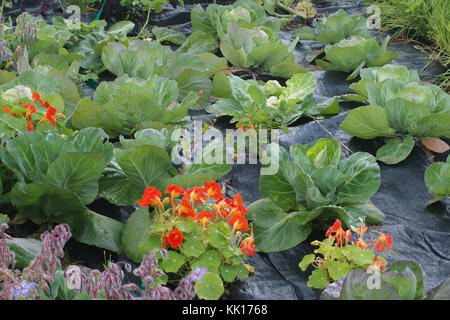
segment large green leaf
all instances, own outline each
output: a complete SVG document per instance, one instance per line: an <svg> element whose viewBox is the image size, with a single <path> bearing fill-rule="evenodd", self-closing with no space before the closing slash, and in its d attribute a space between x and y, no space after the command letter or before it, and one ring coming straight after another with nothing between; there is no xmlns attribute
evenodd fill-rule
<svg viewBox="0 0 450 320"><path fill-rule="evenodd" d="M450 113L436 113L424 117L419 120L412 125L410 130L410 134L414 136L423 137L437 137L450 138Z"/></svg>
<svg viewBox="0 0 450 320"><path fill-rule="evenodd" d="M42 248L42 241L30 238L15 238L11 240L7 240L7 245L12 252L14 253L15 257L15 262L16 262L15 266L22 269L28 267L31 261L38 255Z"/></svg>
<svg viewBox="0 0 450 320"><path fill-rule="evenodd" d="M381 280L380 288L369 288L368 283L370 283L369 277L374 277L375 275L366 273L358 269L353 269L355 270L350 271L344 281L342 286L341 297L342 300L401 300L401 298L397 291L393 286L388 283Z"/></svg>
<svg viewBox="0 0 450 320"><path fill-rule="evenodd" d="M137 249L137 245L146 239L149 235L149 230L152 223L152 217L149 212L148 207L144 207L132 213L126 222L123 228L122 239L122 244L125 255L129 258L138 263L142 261L142 255Z"/></svg>
<svg viewBox="0 0 450 320"><path fill-rule="evenodd" d="M254 229L256 250L260 252L273 252L287 250L297 245L301 242L305 240L312 230L309 224L301 225L297 223L299 212L287 213L273 202L267 199L263 199L255 202L248 207L248 209L253 218L253 225Z"/></svg>
<svg viewBox="0 0 450 320"><path fill-rule="evenodd" d="M60 223L67 223L70 227L72 233L75 239L86 244L95 246L119 253L122 251L122 223L105 216L96 213L87 209L85 209L77 214L73 214L54 217L53 222Z"/></svg>
<svg viewBox="0 0 450 320"><path fill-rule="evenodd" d="M140 145L125 150L115 149L115 157L118 163L130 181L138 186L142 191L149 186L159 187L171 176L168 171L172 164L170 159L165 150L155 146L147 145Z"/></svg>
<svg viewBox="0 0 450 320"><path fill-rule="evenodd" d="M100 155L92 152L69 152L61 155L48 167L47 175L43 178L46 184L66 190L70 190L79 196L83 204L89 204L96 198L98 191L98 183L104 167L104 160Z"/></svg>
<svg viewBox="0 0 450 320"><path fill-rule="evenodd" d="M376 106L364 106L351 110L341 125L341 129L346 131L355 136L364 139L371 139L380 136L389 136L395 133L395 130L390 127L386 112L384 108Z"/></svg>
<svg viewBox="0 0 450 320"><path fill-rule="evenodd" d="M390 126L400 132L406 133L412 124L418 120L430 114L429 108L424 104L416 103L399 98L388 100L385 107Z"/></svg>
<svg viewBox="0 0 450 320"><path fill-rule="evenodd" d="M408 135L404 139L400 138L394 138L389 140L385 145L378 149L376 156L376 159L383 162L387 164L396 164L406 159L411 152L414 147L414 140L412 136Z"/></svg>
<svg viewBox="0 0 450 320"><path fill-rule="evenodd" d="M401 272L406 270L407 268L414 273L416 281L415 284L416 289L414 297L409 296L408 298L410 299L423 300L425 296L425 273L421 267L416 262L410 261L399 261L389 267L386 271L394 271Z"/></svg>
<svg viewBox="0 0 450 320"><path fill-rule="evenodd" d="M340 204L349 203L359 203L364 202L376 193L381 183L380 176L380 169L374 157L368 153L358 152L353 154L339 163L338 168L340 170L347 176L347 179L343 185L339 188L336 199L336 202Z"/></svg>
<svg viewBox="0 0 450 320"><path fill-rule="evenodd" d="M84 210L84 208L79 197L74 193L68 190L63 189L42 184L33 183L29 184L18 182L13 188L10 194L10 201L18 208L23 208L28 215L35 221L42 222L51 219L52 217L64 215L75 215Z"/></svg>

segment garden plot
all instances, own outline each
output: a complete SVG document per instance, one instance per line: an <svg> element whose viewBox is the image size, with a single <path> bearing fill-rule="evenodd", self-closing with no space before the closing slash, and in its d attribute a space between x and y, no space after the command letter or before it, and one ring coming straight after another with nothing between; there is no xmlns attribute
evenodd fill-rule
<svg viewBox="0 0 450 320"><path fill-rule="evenodd" d="M316 299L448 299L450 249L446 237L450 231L449 213L448 144L450 136L450 97L440 88L427 82L446 69L437 63L428 64L427 55L412 45L389 44L389 34L367 29L366 8L351 1L314 1L293 7L304 27L286 21L291 13L247 0L221 4L189 3L184 7L165 4L161 13L151 13L145 40L133 38L142 34L143 22L119 21L124 17L106 16L108 23L97 20L92 12L83 15L81 29L72 29L54 4L41 22L29 15L21 15L4 48L6 57L0 74L2 151L2 218L11 228L0 232L1 239L8 239L4 232L22 240L4 240L16 257L17 267L22 269L35 259L23 272L26 282L3 283L2 298L23 297L93 298L129 298L291 300ZM48 289L36 269L42 258L38 251L47 244L28 239L58 224L64 224L50 234L62 233L65 241L51 248L56 260L62 258L58 249L67 242L64 259L47 275L53 278ZM88 282L96 277L80 266L105 271L98 277L119 276L114 288L100 286L97 293L89 289ZM382 291L375 291L364 284L373 272L381 273ZM82 288L66 287L79 271L84 277ZM149 284L143 278L154 271L156 262L163 271ZM241 144L228 142L230 137L246 135ZM179 280L175 286L153 288L158 284L165 285L168 280ZM28 9L29 13L39 12L40 3ZM15 17L21 13L16 9L5 13ZM175 145L186 152L173 155ZM121 272L119 260L130 264ZM182 162L182 156L192 159L193 163ZM194 161L201 153L203 161Z"/></svg>

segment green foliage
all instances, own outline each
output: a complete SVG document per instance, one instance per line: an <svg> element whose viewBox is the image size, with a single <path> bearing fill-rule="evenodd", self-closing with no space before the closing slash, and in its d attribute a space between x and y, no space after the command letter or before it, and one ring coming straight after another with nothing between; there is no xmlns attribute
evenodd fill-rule
<svg viewBox="0 0 450 320"><path fill-rule="evenodd" d="M242 241L253 240L253 233L244 240L244 235L240 230L245 231L250 229L245 225L234 225L231 231L230 216L221 217L212 210L214 201L208 197L196 205L187 196L183 198L184 203L169 196L161 200L161 204L155 204L151 213L148 207L142 207L131 215L125 225L122 238L125 254L136 262L140 262L145 254L156 248L169 247L168 258L161 261L160 266L164 272L174 273L181 278L191 273L202 271L203 276L199 279L194 279L197 294L200 299L216 300L223 294L224 290L223 282L232 282L238 279L246 279L249 275L249 270L242 260L247 258L247 252L241 248ZM179 214L180 207L188 205L193 212L189 215ZM178 234L174 244L171 236L174 232ZM219 199L223 206L227 202L223 199ZM200 217L207 211L208 217Z"/></svg>
<svg viewBox="0 0 450 320"><path fill-rule="evenodd" d="M107 136L101 129L93 128L88 128L82 130L69 139L51 133L46 136L39 132L31 132L22 134L13 139L5 140L5 145L1 150L2 163L17 176L18 181L8 195L10 202L29 218L38 223L45 222L67 223L71 228L75 238L82 242L115 251L121 251L120 237L122 225L118 222L90 211L85 206L89 204L96 198L99 188L99 180L103 170L112 157L112 144L103 142Z"/></svg>
<svg viewBox="0 0 450 320"><path fill-rule="evenodd" d="M154 130L145 130L136 132L134 140L121 138L121 142L125 149L115 149L114 154L114 159L105 171L100 181L100 196L112 203L119 206L134 205L136 200L140 198L146 187L150 186L154 186L162 189L172 184L176 184L184 188L195 186L201 184L205 181L217 180L229 172L231 166L227 164L190 164L185 166L183 171L180 175L172 166L172 162L170 157L173 145L170 141L174 130L169 131L164 129L160 131ZM206 146L203 152L207 152L208 148Z"/></svg>
<svg viewBox="0 0 450 320"><path fill-rule="evenodd" d="M437 86L426 84L420 85L417 73L400 66L385 66L381 68L362 69L361 74L362 79L350 87L359 95L348 95L343 97L358 100L368 100L369 105L353 109L342 123L341 128L354 136L364 139L372 139L380 136L393 137L387 144L378 150L376 159L389 164L395 164L405 159L410 153L414 146L413 137L425 138L430 137L450 138L450 96Z"/></svg>
<svg viewBox="0 0 450 320"><path fill-rule="evenodd" d="M367 4L379 6L382 13L381 18L382 30L386 32L393 32L393 38L407 39L407 41L414 40L418 40L422 42L425 38L433 51L429 58L430 62L434 60L441 63L444 66L448 66L450 59L450 35L448 27L448 22L450 18L450 8L446 0L418 0L414 1L402 0L370 0ZM441 87L448 92L450 85L450 71L447 71L435 78L441 83Z"/></svg>
<svg viewBox="0 0 450 320"><path fill-rule="evenodd" d="M434 163L427 168L425 172L425 182L429 191L429 193L435 195L435 198L427 204L431 204L442 199L448 199L450 196L450 156L448 155L446 163L442 162Z"/></svg>
<svg viewBox="0 0 450 320"><path fill-rule="evenodd" d="M297 30L293 37L294 38L298 36L300 40L314 40L322 44L334 44L340 42L341 40L349 38L353 36L359 36L368 39L371 37L370 33L367 28L367 19L361 16L356 15L352 17L340 8L336 13L330 15L319 22L315 23L317 34L310 26L304 26Z"/></svg>
<svg viewBox="0 0 450 320"><path fill-rule="evenodd" d="M183 120L187 115L189 109L197 103L198 97L196 93L191 92L182 99L179 87L176 81L157 76L150 76L149 80L139 81L125 75L112 82L102 82L95 91L93 101L89 98L81 100L72 117L72 125L76 128L82 128L94 126L102 128L112 136L122 135L129 136L140 129L172 127Z"/></svg>
<svg viewBox="0 0 450 320"><path fill-rule="evenodd" d="M400 261L391 266L390 268L378 274L379 278L378 286L372 288L368 285L376 275L365 272L357 269L350 271L343 281L337 285L337 288L327 287L322 294L321 299L328 300L427 300L446 300L450 299L450 280L447 280L435 288L430 291L425 296L425 275L419 264L411 261Z"/></svg>
<svg viewBox="0 0 450 320"><path fill-rule="evenodd" d="M112 42L103 48L101 57L105 66L110 72L119 77L126 74L131 77L146 80L159 76L167 78L176 81L182 97L187 97L192 94L191 92L197 93L202 91L202 97L199 104L203 105L208 102L212 84L208 76L208 69L204 62L199 56L189 52L173 52L169 47L160 45L158 41L152 42L140 40L136 40L127 47L119 42Z"/></svg>
<svg viewBox="0 0 450 320"><path fill-rule="evenodd" d="M316 62L323 70L339 71L343 71L347 73L351 73L347 78L347 80L355 79L359 74L360 70L365 67L380 67L391 62L398 56L399 52L387 52L387 45L389 41L389 36L386 37L380 46L374 38L366 39L360 36L353 36L348 39L344 39L333 45L327 45L325 48L326 60L328 61L318 59Z"/></svg>
<svg viewBox="0 0 450 320"><path fill-rule="evenodd" d="M223 98L214 104L206 108L208 112L213 113L219 116L232 116L231 123L238 123L235 125L249 127L251 123L255 129L264 128L276 129L281 128L284 132L289 132L288 126L303 116L314 118L319 118L323 115L335 114L339 112L339 106L336 98L332 98L320 103L314 102L312 98L316 83L314 75L307 73L300 73L293 75L290 79L286 81L286 86L282 87L276 80L272 80L262 85L252 80L245 81L238 77L232 75L225 77L220 73L216 73L213 85L215 96Z"/></svg>
<svg viewBox="0 0 450 320"><path fill-rule="evenodd" d="M290 149L291 161L284 149L280 149L279 156L279 171L273 175L262 175L259 182L261 199L249 206L248 210L252 214L255 233L256 251L269 252L286 250L295 246L306 239L310 233L313 221L320 219L333 219L338 218L349 227L367 223L379 224L384 219L384 215L370 203L369 198L375 194L380 184L380 170L373 156L362 152L355 153L346 159L342 156L339 144L331 139L321 139L314 144L304 145L292 145Z"/></svg>

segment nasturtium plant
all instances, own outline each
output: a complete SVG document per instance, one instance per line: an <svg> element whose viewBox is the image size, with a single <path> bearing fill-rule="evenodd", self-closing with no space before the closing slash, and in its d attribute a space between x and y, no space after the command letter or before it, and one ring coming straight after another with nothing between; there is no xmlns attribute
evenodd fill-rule
<svg viewBox="0 0 450 320"><path fill-rule="evenodd" d="M356 269L351 271L343 278L325 288L321 295L322 300L450 300L450 278L444 281L438 286L426 293L426 275L422 268L418 263L411 261L399 261L387 269L381 271L375 271L379 275L376 285L369 286L377 275L374 271L366 272Z"/></svg>
<svg viewBox="0 0 450 320"><path fill-rule="evenodd" d="M59 70L40 66L36 69L30 70L22 72L19 76L8 82L0 86L0 106L6 105L10 101L18 101L22 98L26 97L30 97L29 92L37 92L41 95L46 97L53 96L52 101L49 97L49 102L53 102L53 103L58 111L64 113L66 117L70 116L80 99L80 95L76 84L67 77L64 73ZM4 96L4 92L13 89L8 97ZM22 86L18 88L17 86Z"/></svg>
<svg viewBox="0 0 450 320"><path fill-rule="evenodd" d="M204 61L196 54L189 52L173 52L170 47L161 45L158 41L135 40L127 45L117 42L111 42L102 48L101 58L107 70L119 77L126 74L131 77L147 80L155 76L160 76L176 81L181 95L184 97L188 96L191 92L198 93L202 91L201 105L205 105L209 100L212 84L208 74L209 70Z"/></svg>
<svg viewBox="0 0 450 320"><path fill-rule="evenodd" d="M438 162L434 163L427 168L425 172L425 182L429 191L429 193L435 195L435 198L427 204L431 204L442 199L450 199L450 154L447 158L446 162Z"/></svg>
<svg viewBox="0 0 450 320"><path fill-rule="evenodd" d="M205 181L204 187L197 187L187 190L176 185L171 185L167 187L164 193L170 196L162 197L162 192L152 186L146 188L141 199L136 202L141 208L132 214L125 225L122 238L125 251L128 257L138 262L142 259L142 256L156 248L168 249L168 258L162 261L160 265L163 271L177 274L181 278L193 271L201 272L203 276L195 285L198 297L202 299L218 299L224 292L223 281L228 282L247 278L251 267L244 265L243 260L249 255L255 255L253 232L248 233L251 229L245 216L248 212L242 204L242 198L236 193L233 200L224 198L219 183ZM148 211L150 206L154 207L152 211ZM182 195L181 201L177 198Z"/></svg>
<svg viewBox="0 0 450 320"><path fill-rule="evenodd" d="M323 289L331 283L347 275L352 270L357 269L364 270L381 271L386 267L387 263L386 259L381 256L377 256L369 249L372 245L377 252L382 252L386 249L390 250L392 247L392 240L390 235L378 232L379 236L375 243L366 243L363 238L368 229L365 225L361 225L353 230L359 235L357 240L351 243L352 234L350 230L344 231L341 226L341 222L337 219L326 233L327 238L321 242L319 241L314 241L310 244L320 247L311 254L305 255L299 264L300 270L305 271L311 264L315 269L309 277L307 285L317 289Z"/></svg>
<svg viewBox="0 0 450 320"><path fill-rule="evenodd" d="M136 132L134 139L126 139L121 135L120 139L123 149L115 148L114 153L114 158L106 169L100 181L100 196L112 203L120 206L133 205L149 184L164 190L168 185L176 184L184 188L192 187L200 184L207 180L216 180L221 178L231 170L231 166L227 164L185 164L179 173L172 165L173 149L178 142L173 143L172 139L176 129L169 130L165 129L160 130L147 129ZM210 154L215 142L213 141L203 148L203 154Z"/></svg>
<svg viewBox="0 0 450 320"><path fill-rule="evenodd" d="M386 37L380 46L375 38L366 39L360 36L353 36L347 39L344 39L337 43L332 45L327 45L325 48L325 55L326 60L317 59L315 60L318 66L324 70L337 71L343 71L350 74L346 80L351 80L356 78L359 74L361 69L365 67L380 67L386 64L390 64L399 54L399 52L388 52L387 47L390 37Z"/></svg>
<svg viewBox="0 0 450 320"><path fill-rule="evenodd" d="M63 99L58 95L50 95L42 97L36 92L32 93L30 89L22 85L19 85L4 92L0 97L0 102L3 106L0 115L0 129L3 137L12 137L19 133L36 130L41 132L50 133L59 133L70 134L73 132L64 126L59 120L66 117L59 111L63 111L64 105Z"/></svg>
<svg viewBox="0 0 450 320"><path fill-rule="evenodd" d="M221 116L232 116L231 123L236 123L237 127L243 126L246 127L273 129L281 128L284 132L289 132L288 126L303 116L314 118L318 118L324 115L335 114L339 113L339 106L337 98L331 98L325 101L319 103L312 100L313 93L316 86L316 80L313 74L307 73L298 73L293 75L290 79L286 81L286 86L282 86L275 80L271 80L262 85L255 81L251 80L246 81L236 76L232 75L225 77L222 73L217 73L214 80L214 95L223 98L205 109L209 112Z"/></svg>
<svg viewBox="0 0 450 320"><path fill-rule="evenodd" d="M253 218L256 250L263 252L271 252L287 250L297 245L306 239L312 230L312 223L318 220L326 220L339 218L347 227L356 227L364 223L373 224L378 224L382 222L385 215L370 202L370 198L376 193L380 185L380 169L373 156L364 152L354 153L347 158L343 157L338 142L332 139L321 139L315 143L304 145L295 144L290 146L291 161L284 149L271 144L268 152L275 158L278 154L279 167L275 175L261 175L259 185L261 199L247 207Z"/></svg>
<svg viewBox="0 0 450 320"><path fill-rule="evenodd" d="M298 36L300 40L314 40L322 44L334 44L344 39L354 36L359 36L368 39L372 36L367 28L367 19L361 16L355 15L356 16L351 16L340 8L336 13L331 14L321 21L316 21L314 25L315 26L315 30L308 26L304 26L297 30L293 37Z"/></svg>
<svg viewBox="0 0 450 320"><path fill-rule="evenodd" d="M408 72L404 69L392 67L388 67L383 70L366 70L364 79L354 87L362 97L367 93L369 105L356 108L351 111L341 125L342 129L359 138L366 139L372 139L376 137L387 137L391 139L377 151L377 159L388 164L395 164L404 160L411 152L415 144L415 139L438 138L450 138L450 96L437 86L426 84L422 85L418 83L415 72ZM405 78L398 80L399 74L404 74ZM380 80L375 81L375 77Z"/></svg>
<svg viewBox="0 0 450 320"><path fill-rule="evenodd" d="M87 209L86 206L94 201L99 191L99 181L103 170L113 157L113 145L106 141L107 135L99 128L86 128L69 137L53 134L44 134L38 131L23 133L14 138L3 141L4 145L1 149L1 158L6 167L14 173L18 181L7 195L11 203L19 210L19 214L24 219L30 219L37 223L47 222L64 223L70 225L75 238L80 242L105 248L117 252L121 251L120 237L122 229L121 223Z"/></svg>
<svg viewBox="0 0 450 320"><path fill-rule="evenodd" d="M191 92L182 99L179 87L176 81L154 75L145 80L138 80L125 75L112 82L102 82L95 91L93 100L86 98L81 100L71 119L72 127L81 128L96 126L103 129L112 136L124 135L129 137L136 131L148 128L156 128L171 127L182 122L187 115L190 108L198 104L198 93Z"/></svg>

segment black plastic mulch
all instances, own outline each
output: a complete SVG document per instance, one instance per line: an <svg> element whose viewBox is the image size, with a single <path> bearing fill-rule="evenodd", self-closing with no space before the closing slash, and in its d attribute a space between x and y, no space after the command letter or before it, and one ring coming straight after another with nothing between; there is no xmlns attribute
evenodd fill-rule
<svg viewBox="0 0 450 320"><path fill-rule="evenodd" d="M386 215L385 221L375 229L392 235L393 250L398 256L388 255L389 264L402 260L412 260L418 262L425 271L427 278L426 287L428 291L450 277L450 204L444 200L430 206L426 203L432 199L424 182L424 172L431 163L424 152L416 146L411 155L404 161L397 165L392 166L379 163L381 170L381 186L371 201ZM306 283L311 270L303 272L299 269L298 264L305 254L311 253L314 249L309 243L314 240L323 239L325 234L315 230L305 242L287 251L267 254L258 253L247 261L255 268L255 274L248 279L227 285L225 294L221 299L277 299L281 300L300 299L317 299L320 292L309 288ZM339 115L318 122L354 152L361 151L369 152L374 155L383 142L381 139L365 140L354 138L339 128L349 110L358 104L342 103ZM223 179L230 179L230 185L234 191L240 194L248 205L260 198L258 185L260 165L240 165L234 164L230 173ZM401 52L394 63L418 70L422 80L428 81L435 75L443 72L443 67L433 63L426 67L428 60L426 55L410 44L393 44L388 50ZM345 79L346 75L336 72L312 71L318 80L314 98L320 101L333 96L351 92ZM310 143L322 138L330 138L329 133L316 123L303 121L292 127L290 135L283 134L280 139L280 144L287 148L292 144L301 144ZM174 8L170 5L165 5L165 10L159 15L152 15L151 25L172 26L177 30L187 34L192 32L190 24L190 11L193 5L186 2L186 8ZM71 258L89 267L101 268L105 260L104 250L83 245L71 240L67 247ZM339 1L313 1L314 5L319 13L332 13L341 8L352 14L361 14L365 12L365 7L357 7L354 1ZM89 207L100 213L124 222L133 211L133 208L118 208L99 198ZM297 63L307 68L306 55L312 50L322 47L313 41L301 41L297 46L295 52ZM192 113L192 119L204 121L212 116L197 111ZM39 9L39 1L30 1L27 11L34 13ZM221 118L216 124L217 129L233 128ZM294 30L280 32L282 39L289 42ZM61 13L56 5L45 19L50 20L52 15ZM83 21L91 21L96 14L83 15ZM446 154L437 156L433 161L445 161ZM113 255L114 260L129 260L122 256ZM103 17L114 23L113 17ZM385 34L375 33L379 37L384 38ZM16 15L18 11L11 11L11 15Z"/></svg>

